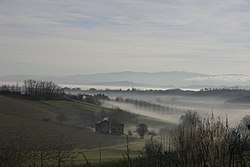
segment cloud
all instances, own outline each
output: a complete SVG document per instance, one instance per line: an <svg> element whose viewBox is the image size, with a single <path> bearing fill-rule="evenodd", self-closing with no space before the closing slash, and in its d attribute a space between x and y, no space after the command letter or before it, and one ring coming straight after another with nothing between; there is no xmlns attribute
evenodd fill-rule
<svg viewBox="0 0 250 167"><path fill-rule="evenodd" d="M74 69L80 69L84 72L89 70L93 72L133 70L138 71L151 71L184 70L211 73L215 73L242 72L250 74L249 69L250 40L247 35L250 34L250 2L243 0L212 0L208 1L202 0L189 0L185 1L179 0L157 0L153 1L145 0L129 1L115 0L100 1L98 0L76 0L72 1L60 0L56 0L52 1L48 0L24 0L20 1L16 0L1 0L0 5L0 55L5 57L4 60L9 61L13 59L25 61L30 61L31 58L41 57L40 65L47 64L52 67L55 61L59 59L63 63L70 62L73 68L66 64L64 70L62 67L56 71L75 73ZM48 73L48 71L32 70L37 73ZM78 62L83 62L87 60L90 62L82 65ZM5 69L0 67L0 71L5 71ZM23 71L19 67L18 72Z"/></svg>
<svg viewBox="0 0 250 167"><path fill-rule="evenodd" d="M191 81L218 81L233 82L237 82L241 83L248 82L250 81L250 77L249 75L235 74L229 74L225 75L215 75L200 77L194 77L186 79L186 80Z"/></svg>

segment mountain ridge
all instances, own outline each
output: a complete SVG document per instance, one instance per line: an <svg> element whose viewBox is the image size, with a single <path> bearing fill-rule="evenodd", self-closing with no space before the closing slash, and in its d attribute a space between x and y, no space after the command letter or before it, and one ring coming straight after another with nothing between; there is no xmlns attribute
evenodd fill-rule
<svg viewBox="0 0 250 167"><path fill-rule="evenodd" d="M131 85L157 85L166 86L170 85L177 86L203 85L218 86L222 85L231 86L246 86L250 85L250 76L242 74L234 74L212 75L194 72L178 71L171 71L149 72L142 72L124 71L119 72L102 73L86 74L80 74L60 76L50 75L6 75L0 76L0 82L21 82L24 80L28 79L45 80L49 80L53 81L57 83L70 84L95 84L99 85L102 83L109 85L115 84L119 86L120 84L128 86ZM123 82L126 81L127 83Z"/></svg>

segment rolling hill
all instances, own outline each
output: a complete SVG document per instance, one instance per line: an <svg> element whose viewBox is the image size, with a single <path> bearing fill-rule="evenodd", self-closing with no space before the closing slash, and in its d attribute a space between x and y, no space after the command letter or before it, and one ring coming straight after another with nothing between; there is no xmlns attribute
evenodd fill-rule
<svg viewBox="0 0 250 167"><path fill-rule="evenodd" d="M49 138L53 136L64 136L69 139L77 148L96 148L101 140L103 146L107 146L124 143L125 141L125 136L118 136L104 135L95 133L93 129L94 123L102 118L105 114L114 112L100 106L82 102L82 103L70 101L57 100L45 101L36 101L19 98L3 96L0 96L0 138L10 138L14 136L26 136L34 141L38 140L45 137ZM137 122L142 122L154 126L163 125L167 123L146 117L131 114L132 118L125 122L126 128L133 126L136 126ZM57 117L59 115L65 115L65 120L60 123ZM119 116L115 115L119 121ZM125 115L120 113L119 113L119 115Z"/></svg>

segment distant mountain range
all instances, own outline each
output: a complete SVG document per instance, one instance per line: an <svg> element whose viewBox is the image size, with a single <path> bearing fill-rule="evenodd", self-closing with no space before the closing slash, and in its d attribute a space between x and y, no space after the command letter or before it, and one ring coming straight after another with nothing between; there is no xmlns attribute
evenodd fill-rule
<svg viewBox="0 0 250 167"><path fill-rule="evenodd" d="M195 87L199 88L201 87L205 87L242 86L246 86L250 85L250 76L241 74L212 75L197 73L181 71L161 72L157 72L153 73L149 72L139 72L125 71L123 72L106 73L88 74L83 74L63 76L41 75L8 75L0 76L0 82L21 82L26 79L47 80L53 81L57 83L66 84L84 84L95 85L118 86L129 86L151 87L151 86L158 87Z"/></svg>

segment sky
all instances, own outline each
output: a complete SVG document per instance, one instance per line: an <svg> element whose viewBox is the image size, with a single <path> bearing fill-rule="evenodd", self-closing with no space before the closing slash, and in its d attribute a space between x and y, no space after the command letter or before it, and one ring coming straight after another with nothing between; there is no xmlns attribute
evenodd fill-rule
<svg viewBox="0 0 250 167"><path fill-rule="evenodd" d="M210 74L224 74L233 73L250 75L250 0L52 0L0 0L0 75L13 74L58 75L83 74L106 72L133 71L155 72L160 71L186 71Z"/></svg>

